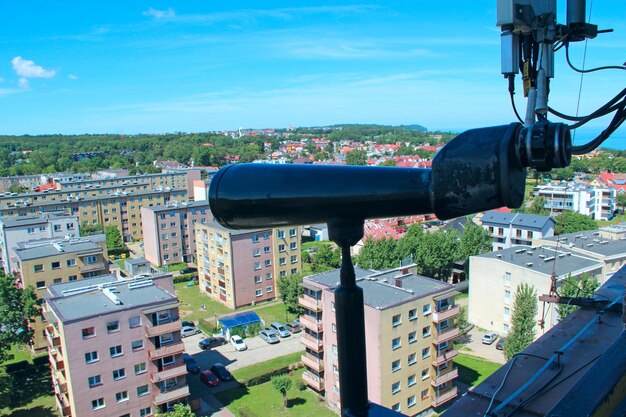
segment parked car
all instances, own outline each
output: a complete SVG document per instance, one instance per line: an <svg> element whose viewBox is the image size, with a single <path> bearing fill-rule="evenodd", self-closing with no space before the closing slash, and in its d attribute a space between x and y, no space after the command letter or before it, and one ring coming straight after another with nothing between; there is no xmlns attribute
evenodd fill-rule
<svg viewBox="0 0 626 417"><path fill-rule="evenodd" d="M191 373L197 373L201 370L196 360L190 355L186 353L183 353L183 360L186 366L187 371Z"/></svg>
<svg viewBox="0 0 626 417"><path fill-rule="evenodd" d="M291 322L286 324L285 323L285 327L289 332L294 333L299 333L302 329L302 325L301 325L298 320L297 323L295 320Z"/></svg>
<svg viewBox="0 0 626 417"><path fill-rule="evenodd" d="M484 335L482 339L482 343L490 345L494 343L494 342L498 337L498 335L497 334L493 332L489 332Z"/></svg>
<svg viewBox="0 0 626 417"><path fill-rule="evenodd" d="M181 337L186 337L201 333L200 329L194 326L183 326L181 330Z"/></svg>
<svg viewBox="0 0 626 417"><path fill-rule="evenodd" d="M506 338L502 338L497 342L496 347L496 349L501 350L503 350L505 341L506 341Z"/></svg>
<svg viewBox="0 0 626 417"><path fill-rule="evenodd" d="M181 268L180 273L181 275L190 274L197 274L198 271L196 267L190 267L182 269Z"/></svg>
<svg viewBox="0 0 626 417"><path fill-rule="evenodd" d="M181 323L182 327L196 327L194 322L190 321L182 321Z"/></svg>
<svg viewBox="0 0 626 417"><path fill-rule="evenodd" d="M205 350L215 347L224 345L226 343L226 339L222 337L211 337L201 340L198 344L198 345L200 349Z"/></svg>
<svg viewBox="0 0 626 417"><path fill-rule="evenodd" d="M218 386L220 382L218 378L214 373L209 370L205 370L200 373L200 381L205 384L209 386L214 387Z"/></svg>
<svg viewBox="0 0 626 417"><path fill-rule="evenodd" d="M269 329L269 330L273 331L281 337L286 337L290 336L290 332L284 327L284 325L279 322L274 322L270 324Z"/></svg>
<svg viewBox="0 0 626 417"><path fill-rule="evenodd" d="M234 346L237 351L243 351L247 349L247 346L241 337L236 335L233 335L230 340L231 344Z"/></svg>
<svg viewBox="0 0 626 417"><path fill-rule="evenodd" d="M212 367L211 365L210 371L214 373L221 381L228 381L232 380L232 376L231 374L222 363L215 363Z"/></svg>
<svg viewBox="0 0 626 417"><path fill-rule="evenodd" d="M259 336L268 343L271 344L279 343L279 338L275 332L266 329L259 331Z"/></svg>

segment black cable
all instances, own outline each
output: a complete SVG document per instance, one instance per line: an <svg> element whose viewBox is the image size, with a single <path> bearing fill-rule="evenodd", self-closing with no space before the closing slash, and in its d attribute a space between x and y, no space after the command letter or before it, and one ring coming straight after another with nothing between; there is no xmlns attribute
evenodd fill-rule
<svg viewBox="0 0 626 417"><path fill-rule="evenodd" d="M572 154L578 155L588 153L592 151L602 144L626 119L626 112L625 110L626 104L624 101L616 111L614 116L608 127L597 136L596 138L584 145L572 147Z"/></svg>
<svg viewBox="0 0 626 417"><path fill-rule="evenodd" d="M575 67L573 65L570 60L569 55L569 43L565 43L565 50L566 60L571 69L577 72L582 74L587 73L596 72L596 71L612 69L622 70L626 70L626 66L605 66L589 69L588 70L582 69L582 70Z"/></svg>
<svg viewBox="0 0 626 417"><path fill-rule="evenodd" d="M560 118L567 120L574 121L581 121L588 118L600 113L606 110L606 113L601 115L607 114L613 111L620 106L615 104L626 95L626 87L614 97L602 106L590 114L586 116L572 116L561 113L549 107L549 111L553 114Z"/></svg>
<svg viewBox="0 0 626 417"><path fill-rule="evenodd" d="M510 98L512 107L515 115L520 123L524 124L524 123L519 114L514 100L515 89L515 85L514 80L515 80L515 76L516 75L512 74L507 75L507 76L509 83L508 91L509 91Z"/></svg>

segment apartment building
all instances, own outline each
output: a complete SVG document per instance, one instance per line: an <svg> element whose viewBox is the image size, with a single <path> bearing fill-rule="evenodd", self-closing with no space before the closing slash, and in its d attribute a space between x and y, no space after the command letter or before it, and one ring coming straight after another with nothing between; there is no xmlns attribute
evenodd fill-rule
<svg viewBox="0 0 626 417"><path fill-rule="evenodd" d="M141 218L140 208L166 204L173 201L187 201L187 188L172 189L166 188L153 190L149 190L147 184L118 187L93 188L74 191L53 190L41 193L32 193L0 198L0 219L11 217L35 215L41 213L62 211L78 217L80 224L100 224L105 227L116 226L121 232L124 243L142 239Z"/></svg>
<svg viewBox="0 0 626 417"><path fill-rule="evenodd" d="M13 273L17 272L16 260L14 249L18 243L34 240L79 236L79 226L78 217L73 215L68 215L63 212L51 213L43 213L39 215L7 218L0 218L0 256L2 260L2 266L7 273Z"/></svg>
<svg viewBox="0 0 626 417"><path fill-rule="evenodd" d="M595 220L609 220L613 218L616 207L616 189L609 187L605 187L589 186L584 184L569 182L570 183L563 182L556 184L551 184L540 185L535 188L535 194L544 197L546 201L544 207L550 210L550 215L555 215L561 213L566 210L574 211L587 216Z"/></svg>
<svg viewBox="0 0 626 417"><path fill-rule="evenodd" d="M48 286L55 284L80 280L107 273L109 272L105 235L95 235L83 238L55 239L45 239L36 241L20 242L14 250L19 280L19 285L23 288L29 285L33 287L38 298L42 300ZM47 346L43 332L43 326L42 318L38 317L30 324L34 331L33 350L38 351L44 350Z"/></svg>
<svg viewBox="0 0 626 417"><path fill-rule="evenodd" d="M534 239L554 236L554 229L555 223L550 217L520 213L506 213L495 211L487 211L482 217L482 227L489 232L493 240L492 246L492 250L496 251L520 245L530 245Z"/></svg>
<svg viewBox="0 0 626 417"><path fill-rule="evenodd" d="M580 255L566 246L555 248L544 246L520 246L470 257L470 265L468 321L482 328L504 335L510 331L515 297L518 286L524 283L534 288L538 296L550 293L553 272L557 281L557 290L568 276L576 279L586 274L596 277L601 284L605 281L603 263L593 257ZM544 312L539 302L540 308L535 320L537 337L541 336L558 322L559 317L554 304L547 304ZM539 324L544 321L544 328Z"/></svg>
<svg viewBox="0 0 626 417"><path fill-rule="evenodd" d="M213 221L205 224L196 223L197 258L200 290L212 298L231 308L235 308L273 299L277 296L276 279L300 273L301 269L300 245L301 237L300 227L251 230L229 230Z"/></svg>
<svg viewBox="0 0 626 417"><path fill-rule="evenodd" d="M626 224L622 223L621 224L613 225L594 230L559 235L554 237L540 239L532 243L535 246L547 246L563 250L571 251L583 256L595 259L601 262L603 266L601 284L607 280L624 265L626 265Z"/></svg>
<svg viewBox="0 0 626 417"><path fill-rule="evenodd" d="M182 356L184 349L180 334L181 325L177 301L170 274L148 278L138 278L123 280L107 275L85 280L49 286L45 306L47 321L46 334L55 398L59 415L66 417L102 416L107 417L147 417L165 411L176 403L185 401L189 394L186 376L187 372Z"/></svg>
<svg viewBox="0 0 626 417"><path fill-rule="evenodd" d="M142 207L141 212L142 231L144 244L144 257L154 265L159 266L182 262L194 262L196 254L196 236L194 232L194 227L196 223L204 224L213 221L213 216L210 210L208 201L197 201L195 202L172 202L168 204L151 207Z"/></svg>
<svg viewBox="0 0 626 417"><path fill-rule="evenodd" d="M453 359L458 353L453 347L453 341L460 334L454 319L461 311L454 301L454 296L458 294L450 284L415 274L415 265L382 272L376 272L355 268L357 283L363 290L364 300L368 397L372 402L410 416L419 414L431 408L436 408L457 396L457 389L452 382L458 375L458 370L453 365ZM334 309L334 290L340 283L340 273L338 269L303 278L304 295L299 300L304 312L299 321L305 327L301 340L306 348L301 360L306 367L302 380L311 388L323 394L332 410L340 410L339 374L336 327Z"/></svg>
<svg viewBox="0 0 626 417"><path fill-rule="evenodd" d="M175 189L186 188L188 195L192 195L193 189L193 182L200 179L201 174L199 169L190 169L185 171L167 172L151 174L145 174L129 176L109 175L104 175L100 174L100 178L79 180L61 181L57 181L60 190L78 190L89 189L97 187L118 187L130 185L138 185L147 186L146 190L155 190L167 188Z"/></svg>

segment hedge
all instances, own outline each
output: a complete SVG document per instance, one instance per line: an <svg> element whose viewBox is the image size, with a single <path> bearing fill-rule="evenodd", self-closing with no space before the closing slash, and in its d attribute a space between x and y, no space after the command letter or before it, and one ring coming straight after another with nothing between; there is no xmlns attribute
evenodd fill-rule
<svg viewBox="0 0 626 417"><path fill-rule="evenodd" d="M246 404L240 404L237 409L237 413L239 417L257 417L257 415L253 412L250 409Z"/></svg>
<svg viewBox="0 0 626 417"><path fill-rule="evenodd" d="M291 366L287 366L277 369L273 370L267 373L251 378L247 381L242 381L245 385L249 387L259 385L270 381L272 377L281 375L286 374L291 370Z"/></svg>
<svg viewBox="0 0 626 417"><path fill-rule="evenodd" d="M173 278L173 283L175 284L179 283L188 282L192 279L195 278L195 283L192 285L198 285L198 281L197 274L193 273L189 274L182 274L177 276Z"/></svg>

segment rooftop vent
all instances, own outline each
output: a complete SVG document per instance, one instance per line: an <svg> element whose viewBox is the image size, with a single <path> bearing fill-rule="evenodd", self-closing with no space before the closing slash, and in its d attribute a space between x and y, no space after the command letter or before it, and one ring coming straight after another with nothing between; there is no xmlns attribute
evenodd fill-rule
<svg viewBox="0 0 626 417"><path fill-rule="evenodd" d="M532 267L534 265L532 264L534 263L530 262L526 264L528 267Z"/></svg>
<svg viewBox="0 0 626 417"><path fill-rule="evenodd" d="M118 296L114 293L114 291L115 287L106 287L102 289L102 293L108 298L115 304L117 305L121 305L122 303Z"/></svg>

